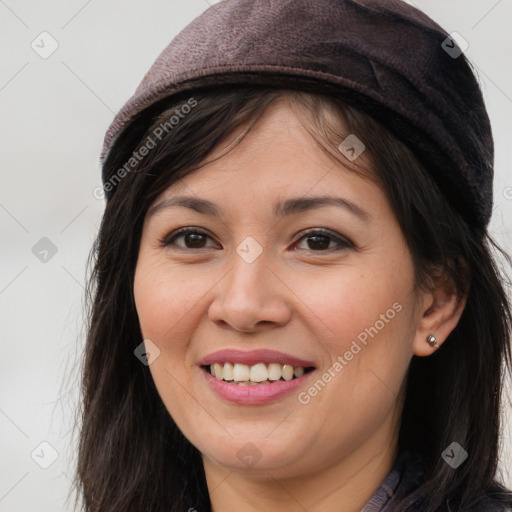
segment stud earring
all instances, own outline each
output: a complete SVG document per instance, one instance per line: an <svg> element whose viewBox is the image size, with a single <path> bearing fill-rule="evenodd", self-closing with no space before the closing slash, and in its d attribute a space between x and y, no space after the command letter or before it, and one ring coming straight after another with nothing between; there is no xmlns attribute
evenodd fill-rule
<svg viewBox="0 0 512 512"><path fill-rule="evenodd" d="M437 339L435 336L431 334L432 335L427 336L426 340L429 344L432 347L437 346Z"/></svg>

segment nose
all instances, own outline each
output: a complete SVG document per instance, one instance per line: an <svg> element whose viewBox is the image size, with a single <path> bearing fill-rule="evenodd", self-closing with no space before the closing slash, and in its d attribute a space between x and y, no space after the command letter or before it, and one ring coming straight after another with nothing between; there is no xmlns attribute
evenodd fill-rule
<svg viewBox="0 0 512 512"><path fill-rule="evenodd" d="M266 259L262 255L250 264L234 253L232 269L215 288L216 294L208 310L209 319L224 328L229 327L236 331L249 333L266 330L286 325L291 320L291 307L287 297L288 288L268 266Z"/></svg>

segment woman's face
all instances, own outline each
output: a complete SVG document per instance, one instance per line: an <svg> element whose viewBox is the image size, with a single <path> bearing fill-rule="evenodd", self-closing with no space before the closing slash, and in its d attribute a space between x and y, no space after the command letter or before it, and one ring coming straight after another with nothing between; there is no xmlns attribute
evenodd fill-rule
<svg viewBox="0 0 512 512"><path fill-rule="evenodd" d="M151 354L150 370L164 404L183 434L202 452L205 466L257 473L264 470L276 476L308 475L350 460L356 468L395 446L401 411L400 393L413 351L421 310L418 292L414 289L412 260L398 223L381 188L330 159L318 146L286 104L280 100L271 106L242 142L226 154L171 186L156 200L145 219L135 277L134 294L143 337ZM249 378L265 383L237 385L233 380ZM219 375L210 376L208 364L216 362ZM173 236L180 227L191 231Z"/></svg>

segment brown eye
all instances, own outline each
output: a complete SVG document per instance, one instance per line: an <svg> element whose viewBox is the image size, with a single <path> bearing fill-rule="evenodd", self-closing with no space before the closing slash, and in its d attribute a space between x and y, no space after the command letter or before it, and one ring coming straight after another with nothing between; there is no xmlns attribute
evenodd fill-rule
<svg viewBox="0 0 512 512"><path fill-rule="evenodd" d="M342 237L335 235L329 231L324 229L316 229L318 230L313 230L306 233L299 239L299 243L302 240L307 240L307 246L304 250L309 250L317 252L328 251L332 249L339 250L350 248L354 246L350 242ZM302 250L305 248L299 248Z"/></svg>
<svg viewBox="0 0 512 512"><path fill-rule="evenodd" d="M343 237L336 235L330 231L325 229L316 229L303 234L299 241L305 240L307 247L299 247L300 250L304 250L318 252L332 252L352 248L353 244ZM203 249L213 247L212 245L207 245L209 239L213 239L205 232L196 228L181 228L172 233L161 242L163 247L172 246L182 249ZM176 242L182 240L179 244Z"/></svg>
<svg viewBox="0 0 512 512"><path fill-rule="evenodd" d="M190 234L182 235L186 246L192 248L201 248L203 247L206 240L206 239L205 235L196 233L188 233Z"/></svg>
<svg viewBox="0 0 512 512"><path fill-rule="evenodd" d="M162 246L170 246L174 245L186 249L200 249L209 247L206 244L210 236L201 230L189 228L181 228L173 233L162 242ZM182 239L183 243L176 243L176 241Z"/></svg>

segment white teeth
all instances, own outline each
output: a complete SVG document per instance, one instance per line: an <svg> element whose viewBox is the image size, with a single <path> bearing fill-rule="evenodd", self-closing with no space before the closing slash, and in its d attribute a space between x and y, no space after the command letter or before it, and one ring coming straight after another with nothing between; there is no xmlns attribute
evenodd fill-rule
<svg viewBox="0 0 512 512"><path fill-rule="evenodd" d="M214 363L213 368L213 374L217 379L222 380L223 378L223 369L221 364L219 363Z"/></svg>
<svg viewBox="0 0 512 512"><path fill-rule="evenodd" d="M299 377L303 375L304 373L304 368L302 367L294 367L294 369L293 373L295 377Z"/></svg>
<svg viewBox="0 0 512 512"><path fill-rule="evenodd" d="M261 363L260 363L250 367L250 380L253 382L259 382L266 381L268 378L268 371L265 364Z"/></svg>
<svg viewBox="0 0 512 512"><path fill-rule="evenodd" d="M239 385L245 385L268 384L272 381L284 380L287 381L300 377L305 373L304 367L294 367L288 364L282 365L278 363L271 363L267 365L260 363L250 366L245 364L225 362L227 363L215 363L210 366L210 373L218 379L235 383Z"/></svg>
<svg viewBox="0 0 512 512"><path fill-rule="evenodd" d="M234 380L233 374L234 372L234 365L230 363L225 363L223 369L223 379L226 380Z"/></svg>
<svg viewBox="0 0 512 512"><path fill-rule="evenodd" d="M292 379L294 370L293 366L289 365L283 365L282 372L282 376L284 380L288 381Z"/></svg>
<svg viewBox="0 0 512 512"><path fill-rule="evenodd" d="M244 381L248 381L250 377L250 368L248 365L236 363L234 364L233 373L233 380L237 382Z"/></svg>
<svg viewBox="0 0 512 512"><path fill-rule="evenodd" d="M272 381L275 381L280 379L282 375L282 365L275 363L270 363L269 366L269 374L268 379Z"/></svg>

